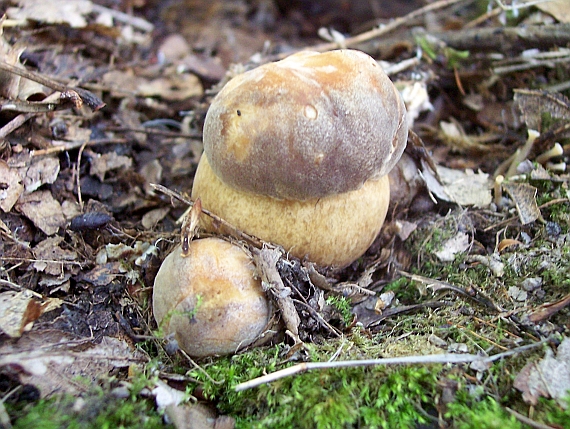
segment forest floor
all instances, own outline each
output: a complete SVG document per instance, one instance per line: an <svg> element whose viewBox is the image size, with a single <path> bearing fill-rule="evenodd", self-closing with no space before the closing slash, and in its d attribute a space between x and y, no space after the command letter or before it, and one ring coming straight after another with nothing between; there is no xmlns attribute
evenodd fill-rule
<svg viewBox="0 0 570 429"><path fill-rule="evenodd" d="M157 1L71 0L46 6L37 0L2 1L0 50L0 428L355 428L570 428L570 198L567 165L570 148L570 5L566 0L540 1L459 0L421 1L325 1L215 0ZM399 90L409 112L411 134L398 186L383 230L365 255L343 270L314 269L304 261L282 256L277 266L284 283L292 287L300 344L288 337L230 356L192 359L157 327L151 308L154 278L163 259L180 239L180 224L202 149L202 127L211 99L232 76L300 50L326 51L340 48L359 49L379 61ZM241 384L286 368L290 375L275 373L270 381L253 386Z"/></svg>

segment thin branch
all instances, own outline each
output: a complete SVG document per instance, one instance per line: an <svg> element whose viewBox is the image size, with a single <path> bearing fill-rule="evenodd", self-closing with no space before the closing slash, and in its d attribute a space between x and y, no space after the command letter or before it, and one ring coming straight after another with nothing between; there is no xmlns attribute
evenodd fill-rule
<svg viewBox="0 0 570 429"><path fill-rule="evenodd" d="M36 113L25 113L17 116L5 125L0 129L0 139L3 139L21 126L27 121L36 115Z"/></svg>
<svg viewBox="0 0 570 429"><path fill-rule="evenodd" d="M247 234L225 220L216 215L210 211L202 208L202 213L208 216L217 224L225 228L229 234L235 238L243 240L258 248L263 248L264 242L256 237ZM159 184L155 184L151 183L150 186L154 189L170 197L178 200L189 206L193 206L194 202L190 199L184 197L178 193L167 188Z"/></svg>
<svg viewBox="0 0 570 429"><path fill-rule="evenodd" d="M413 11L404 16L395 19L389 23L380 27L371 30L352 37L347 38L342 41L342 47L350 47L378 38L419 17L440 9L443 9L452 5L469 0L440 0ZM313 51L322 52L340 48L339 43L335 42L331 42L312 46L305 49ZM285 53L278 58L282 58L291 53Z"/></svg>
<svg viewBox="0 0 570 429"><path fill-rule="evenodd" d="M77 105L79 101L86 104L91 110L96 111L104 107L105 103L89 91L81 88L68 86L38 73L32 72L24 68L15 66L0 60L0 70L17 75L41 84L61 93L60 100L63 101L70 101Z"/></svg>
<svg viewBox="0 0 570 429"><path fill-rule="evenodd" d="M295 365L239 384L234 387L235 391L240 391L260 386L260 385L278 380L285 377L302 373L310 370L321 369L319 370L352 367L387 365L437 364L441 364L476 363L479 369L482 365L487 366L495 361L539 347L551 339L547 338L539 342L519 347L506 352L501 353L486 357L472 354L442 354L419 356L410 356L390 358L325 362L307 362Z"/></svg>

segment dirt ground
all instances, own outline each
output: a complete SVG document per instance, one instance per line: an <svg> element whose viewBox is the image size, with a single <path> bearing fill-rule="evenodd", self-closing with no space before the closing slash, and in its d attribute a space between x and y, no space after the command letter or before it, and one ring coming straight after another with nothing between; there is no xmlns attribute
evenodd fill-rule
<svg viewBox="0 0 570 429"><path fill-rule="evenodd" d="M155 276L164 258L180 241L194 177L202 152L202 128L211 100L232 77L301 50L326 51L342 48L362 50L378 61L395 84L407 108L410 133L404 159L391 176L391 203L383 230L363 256L343 269L316 266L282 253L273 267L291 299L274 295L275 317L295 331L260 350L279 350L275 365L260 364L260 375L297 363L331 358L319 347L343 340L363 347L359 353L334 356L339 360L451 353L475 357L514 356L518 362L487 379L484 370L457 366L463 385L477 386L500 403L513 423L533 427L570 427L547 417L566 410L565 396L570 384L568 342L570 291L570 211L567 166L570 144L570 5L564 0L547 2L496 0L295 0L168 0L71 0L46 5L38 0L1 1L0 80L0 361L1 427L20 427L35 405L66 393L92 399L90 384L148 403L160 422L164 406L155 390L186 392L191 401L177 407L203 417L216 408L219 427L254 427L248 418L264 421L275 409L266 402L256 410L232 408L227 397L194 372L211 375L226 361L209 358L193 361L155 322L151 303ZM433 397L429 427L453 427L459 420L445 413L460 387L449 388L442 375ZM356 412L342 424L298 423L300 427L368 427L363 413ZM260 244L230 229L226 233L254 253ZM175 413L165 419L178 428L209 427L180 422ZM229 390L252 377L245 373L226 383ZM146 387L133 394L133 382L142 378ZM208 405L206 411L187 405L197 403Z"/></svg>

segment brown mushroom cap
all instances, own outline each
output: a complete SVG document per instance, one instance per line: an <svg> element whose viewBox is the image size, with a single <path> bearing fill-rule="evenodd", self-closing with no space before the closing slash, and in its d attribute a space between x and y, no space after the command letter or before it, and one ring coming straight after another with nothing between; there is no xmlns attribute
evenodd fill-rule
<svg viewBox="0 0 570 429"><path fill-rule="evenodd" d="M233 78L217 95L209 108L204 125L204 150L214 172L226 184L240 190L282 199L305 200L352 191L361 187L365 181L385 176L396 163L404 149L407 137L404 105L398 92L376 61L366 54L353 50L338 50L324 53L303 52L292 55L281 61L264 65Z"/></svg>
<svg viewBox="0 0 570 429"><path fill-rule="evenodd" d="M155 279L153 294L153 309L155 319L166 335L174 333L180 347L193 357L229 354L249 345L256 341L266 327L270 318L270 306L262 289L260 280L255 277L255 267L253 262L241 248L216 237L191 241L189 248L189 255L182 258L180 245L165 258Z"/></svg>

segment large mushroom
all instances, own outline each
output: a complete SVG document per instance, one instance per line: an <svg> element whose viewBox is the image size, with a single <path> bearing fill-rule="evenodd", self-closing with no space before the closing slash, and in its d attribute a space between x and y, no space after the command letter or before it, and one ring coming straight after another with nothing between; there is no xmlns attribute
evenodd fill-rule
<svg viewBox="0 0 570 429"><path fill-rule="evenodd" d="M264 65L235 77L215 97L206 116L204 128L204 152L193 183L192 198L201 198L203 206L248 233L281 245L294 256L305 258L323 266L345 267L363 254L377 235L384 221L389 201L389 184L387 176L402 154L407 141L406 110L398 91L374 59L364 53L353 50L338 50L325 53L303 52L292 55L281 61ZM214 231L216 226L210 222L204 227Z"/></svg>

